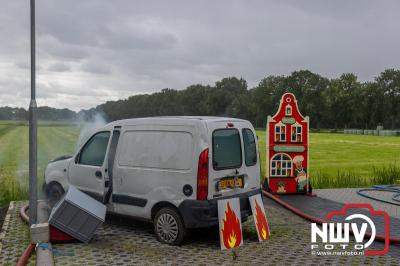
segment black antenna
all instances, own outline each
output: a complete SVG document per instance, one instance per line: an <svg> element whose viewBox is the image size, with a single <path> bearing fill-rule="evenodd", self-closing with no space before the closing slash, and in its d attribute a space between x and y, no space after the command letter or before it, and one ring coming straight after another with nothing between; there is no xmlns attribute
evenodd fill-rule
<svg viewBox="0 0 400 266"><path fill-rule="evenodd" d="M30 17L31 57L31 98L29 108L29 222L31 225L37 223L37 115L36 92L36 81L35 77L36 73L35 42L35 0L30 0Z"/></svg>

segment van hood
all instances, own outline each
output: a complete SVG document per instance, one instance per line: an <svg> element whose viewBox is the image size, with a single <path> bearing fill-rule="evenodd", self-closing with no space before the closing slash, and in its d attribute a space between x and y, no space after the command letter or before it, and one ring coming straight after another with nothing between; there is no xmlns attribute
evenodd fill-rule
<svg viewBox="0 0 400 266"><path fill-rule="evenodd" d="M56 162L62 160L64 160L72 158L72 155L64 155L60 156L48 162L51 163Z"/></svg>
<svg viewBox="0 0 400 266"><path fill-rule="evenodd" d="M49 162L45 170L45 182L48 184L53 181L60 183L63 187L65 191L67 190L68 186L67 170L70 163L72 159L72 156L61 156Z"/></svg>

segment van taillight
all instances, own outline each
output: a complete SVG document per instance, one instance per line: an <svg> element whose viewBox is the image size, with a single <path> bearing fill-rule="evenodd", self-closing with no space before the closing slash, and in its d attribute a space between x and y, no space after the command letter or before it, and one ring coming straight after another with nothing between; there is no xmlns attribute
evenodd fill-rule
<svg viewBox="0 0 400 266"><path fill-rule="evenodd" d="M204 150L200 153L198 164L197 185L197 200L206 200L208 196L208 179L209 171L208 166L209 154L209 150L208 148Z"/></svg>

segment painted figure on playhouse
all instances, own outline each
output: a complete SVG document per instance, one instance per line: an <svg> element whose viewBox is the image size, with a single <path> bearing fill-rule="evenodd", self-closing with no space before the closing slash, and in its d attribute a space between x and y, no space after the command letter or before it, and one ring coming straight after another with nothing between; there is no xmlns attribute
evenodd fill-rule
<svg viewBox="0 0 400 266"><path fill-rule="evenodd" d="M295 165L294 176L296 177L295 179L297 183L297 191L301 192L306 190L307 178L307 174L306 170L302 165L304 158L302 155L298 155L293 158L293 164Z"/></svg>

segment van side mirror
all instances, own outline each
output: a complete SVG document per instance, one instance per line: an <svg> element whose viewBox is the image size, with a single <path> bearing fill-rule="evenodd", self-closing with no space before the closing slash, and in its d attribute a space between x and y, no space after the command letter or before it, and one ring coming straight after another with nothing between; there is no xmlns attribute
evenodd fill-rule
<svg viewBox="0 0 400 266"><path fill-rule="evenodd" d="M76 165L79 161L80 153L80 151L76 156L74 161Z"/></svg>

